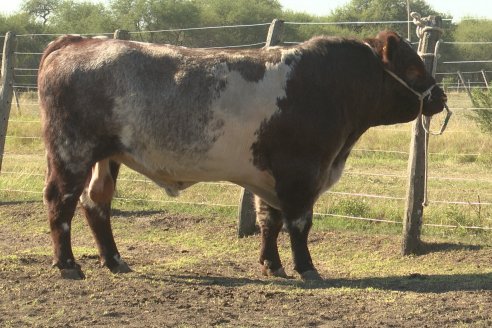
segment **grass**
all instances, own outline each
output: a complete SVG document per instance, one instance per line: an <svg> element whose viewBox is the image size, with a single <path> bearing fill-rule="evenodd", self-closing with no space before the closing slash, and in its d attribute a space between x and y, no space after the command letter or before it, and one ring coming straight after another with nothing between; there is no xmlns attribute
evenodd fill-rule
<svg viewBox="0 0 492 328"><path fill-rule="evenodd" d="M368 131L357 144L348 161L342 180L330 192L322 196L316 205L315 212L393 221L398 223L368 222L325 215L315 216L315 229L325 230L334 229L360 230L394 234L400 234L407 184L407 160L412 123L373 128ZM492 227L492 206L486 203L492 203L492 173L490 169L492 162L492 138L479 130L473 121L468 118L464 109L457 109L444 135L430 138L429 177L428 187L430 204L425 210L424 223L438 225ZM211 218L227 218L233 221L236 215L241 191L240 187L226 183L199 184L183 192L179 198L170 198L152 182L127 168L122 168L114 208L120 211L161 211L177 215L181 214ZM44 150L40 135L41 131L35 93L25 93L20 96L20 108L12 110L9 124L8 135L0 180L0 197L5 201L20 201L41 200L45 169ZM480 230L439 228L426 226L423 233L434 236L457 238L465 238L472 241L488 239L490 233ZM449 97L449 105L453 108L472 107L465 93L451 93ZM439 117L433 120L432 129L437 131L440 121ZM357 194L386 196L391 198L363 197Z"/></svg>

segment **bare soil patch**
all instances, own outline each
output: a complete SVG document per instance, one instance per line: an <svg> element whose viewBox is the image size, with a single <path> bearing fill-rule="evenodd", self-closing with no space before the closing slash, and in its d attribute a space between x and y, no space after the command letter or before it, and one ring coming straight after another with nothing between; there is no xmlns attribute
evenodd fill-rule
<svg viewBox="0 0 492 328"><path fill-rule="evenodd" d="M492 327L492 248L487 245L470 245L433 241L423 256L404 258L399 257L399 236L372 235L343 231L313 231L310 243L315 261L325 281L304 284L297 276L292 279L274 279L261 276L257 263L259 236L237 240L235 236L235 222L193 217L173 217L160 212L128 212L116 211L113 220L117 242L123 256L135 271L129 274L115 275L100 267L92 238L81 216L77 214L73 241L77 258L88 278L82 281L68 281L60 279L57 270L50 268L51 248L44 207L39 203L0 204L0 327L212 327ZM292 274L288 248L288 239L284 234L279 240L287 271Z"/></svg>

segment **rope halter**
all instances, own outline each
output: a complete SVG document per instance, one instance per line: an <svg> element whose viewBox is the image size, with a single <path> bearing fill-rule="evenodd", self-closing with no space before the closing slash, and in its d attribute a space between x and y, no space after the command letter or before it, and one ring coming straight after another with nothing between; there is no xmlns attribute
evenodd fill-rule
<svg viewBox="0 0 492 328"><path fill-rule="evenodd" d="M384 70L391 76L406 88L418 97L419 103L419 115L422 115L423 109L424 99L431 96L432 91L436 85L436 84L431 85L428 89L423 92L418 92L412 88L402 79L393 72L385 68ZM446 103L443 104L446 110L446 116L440 128L439 132L431 132L425 125L422 119L422 126L424 130L427 134L436 135L441 135L446 128L452 114L448 107Z"/></svg>

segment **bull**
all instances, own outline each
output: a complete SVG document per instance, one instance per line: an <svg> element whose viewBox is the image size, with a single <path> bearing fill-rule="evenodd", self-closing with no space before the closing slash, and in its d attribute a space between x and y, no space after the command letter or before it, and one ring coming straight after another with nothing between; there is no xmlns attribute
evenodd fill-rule
<svg viewBox="0 0 492 328"><path fill-rule="evenodd" d="M47 172L44 192L54 250L54 264L65 278L84 279L84 273L74 259L71 246L71 222L76 206L80 203L98 246L101 263L115 273L131 271L121 257L113 237L110 220L110 208L119 168L123 164L151 179L173 196L195 183L205 181L230 181L253 192L261 237L260 264L264 275L286 277L277 248L277 238L284 223L289 233L295 269L303 279L320 279L308 249L308 235L312 225L313 207L319 196L339 180L352 147L366 130L374 126L408 122L421 114L429 116L442 111L447 98L409 43L392 31L383 31L374 38L362 40L318 36L296 46L240 50L194 49L174 46L75 36L63 36L51 43L42 56L38 78L39 96L47 158Z"/></svg>

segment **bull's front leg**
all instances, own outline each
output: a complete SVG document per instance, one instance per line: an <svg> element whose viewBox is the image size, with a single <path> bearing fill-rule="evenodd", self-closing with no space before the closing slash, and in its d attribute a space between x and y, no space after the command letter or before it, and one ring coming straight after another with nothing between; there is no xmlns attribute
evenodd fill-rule
<svg viewBox="0 0 492 328"><path fill-rule="evenodd" d="M304 161L290 158L285 158L274 172L276 183L276 192L281 203L282 213L284 217L290 237L292 251L295 270L299 273L304 280L317 280L321 279L312 262L311 256L307 245L309 232L312 226L313 206L318 194L319 175L322 171L316 162L308 163Z"/></svg>
<svg viewBox="0 0 492 328"><path fill-rule="evenodd" d="M309 212L295 219L287 219L287 227L289 232L294 264L294 268L301 276L302 280L320 280L321 277L313 265L310 253L307 245L309 232L312 226L313 211L311 209Z"/></svg>
<svg viewBox="0 0 492 328"><path fill-rule="evenodd" d="M260 227L261 237L261 249L259 261L262 269L262 273L267 276L274 276L286 278L287 277L284 269L281 263L280 257L278 252L277 241L278 236L283 224L282 215L280 211L271 207L257 196L255 196L255 207L257 215L257 220Z"/></svg>

